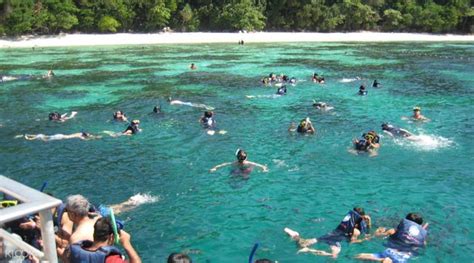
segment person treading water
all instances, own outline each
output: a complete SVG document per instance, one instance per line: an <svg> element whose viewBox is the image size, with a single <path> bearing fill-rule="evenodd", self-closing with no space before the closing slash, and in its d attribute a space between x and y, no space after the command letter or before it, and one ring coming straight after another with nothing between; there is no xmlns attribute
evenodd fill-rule
<svg viewBox="0 0 474 263"><path fill-rule="evenodd" d="M185 102L178 100L172 100L172 99L170 96L167 101L171 104L169 105L182 105L199 108L203 108L207 110L214 110L214 108L206 105L204 104L195 103L189 102Z"/></svg>
<svg viewBox="0 0 474 263"><path fill-rule="evenodd" d="M214 118L214 113L211 111L205 111L203 116L199 119L199 121L202 125L204 129L206 129L208 134L210 135L214 135L216 131L216 122ZM224 134L227 132L223 130L221 130L217 132L220 134Z"/></svg>
<svg viewBox="0 0 474 263"><path fill-rule="evenodd" d="M368 132L363 134L361 139L355 139L354 138L353 143L355 149L350 152L354 151L354 153L367 152L370 156L374 156L378 155L376 150L381 147L380 146L379 142L380 138L376 133L375 131L370 131Z"/></svg>
<svg viewBox="0 0 474 263"><path fill-rule="evenodd" d="M123 111L120 110L115 112L114 111L113 118L115 121L123 122L127 122L128 120L126 115Z"/></svg>
<svg viewBox="0 0 474 263"><path fill-rule="evenodd" d="M311 134L315 133L315 129L311 122L309 117L304 118L306 119L301 120L298 126L295 126L294 122L293 124L292 122L290 126L288 129L289 132L295 132L295 131L302 134Z"/></svg>
<svg viewBox="0 0 474 263"><path fill-rule="evenodd" d="M210 172L214 172L223 167L227 166L231 166L233 167L232 174L237 175L242 175L245 177L249 175L252 171L254 167L256 167L260 168L263 172L267 172L269 171L267 166L263 165L253 162L247 160L247 153L243 150L238 148L235 154L236 155L237 161L231 162L227 162L217 165L210 169Z"/></svg>
<svg viewBox="0 0 474 263"><path fill-rule="evenodd" d="M31 134L25 134L24 137L27 140L33 140L52 141L59 140L74 139L89 140L102 138L102 136L98 136L85 132L81 132L79 133L75 133L66 135L64 134L47 135L43 134L29 135Z"/></svg>

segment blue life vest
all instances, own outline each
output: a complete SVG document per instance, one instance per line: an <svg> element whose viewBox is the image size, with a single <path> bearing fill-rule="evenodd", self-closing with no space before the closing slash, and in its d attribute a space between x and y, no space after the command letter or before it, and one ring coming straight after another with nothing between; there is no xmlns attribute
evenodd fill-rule
<svg viewBox="0 0 474 263"><path fill-rule="evenodd" d="M101 247L95 251L89 251L84 248L92 247L93 242L87 240L85 241L81 241L77 243L70 245L70 263L104 263L107 256L112 255L121 255L119 249L113 246L107 246Z"/></svg>
<svg viewBox="0 0 474 263"><path fill-rule="evenodd" d="M352 210L348 212L348 213L343 219L336 229L336 230L341 231L347 236L352 236L353 232L356 227L356 225L359 225L362 233L367 233L367 226L360 214L353 210Z"/></svg>
<svg viewBox="0 0 474 263"><path fill-rule="evenodd" d="M395 234L391 235L389 240L387 246L391 248L395 248L395 249L412 251L419 247L423 247L424 245L427 234L427 231L420 225L412 221L405 219L403 219L398 226Z"/></svg>
<svg viewBox="0 0 474 263"><path fill-rule="evenodd" d="M366 146L367 141L364 139L360 139L355 145L356 150L362 151L366 151L367 149L367 144Z"/></svg>

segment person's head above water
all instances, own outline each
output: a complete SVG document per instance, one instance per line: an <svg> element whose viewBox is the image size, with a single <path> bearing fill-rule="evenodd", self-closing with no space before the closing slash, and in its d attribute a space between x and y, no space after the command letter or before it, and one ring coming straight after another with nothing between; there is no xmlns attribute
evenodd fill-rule
<svg viewBox="0 0 474 263"><path fill-rule="evenodd" d="M126 115L121 111L119 111L121 110L117 111L113 114L113 118L116 120L122 120L126 119Z"/></svg>
<svg viewBox="0 0 474 263"><path fill-rule="evenodd" d="M365 90L366 89L364 85L362 85L358 88L361 90Z"/></svg>
<svg viewBox="0 0 474 263"><path fill-rule="evenodd" d="M132 120L131 125L137 126L141 123L140 122L139 120Z"/></svg>
<svg viewBox="0 0 474 263"><path fill-rule="evenodd" d="M381 125L382 129L382 130L386 130L390 128L391 125L387 123L384 123Z"/></svg>
<svg viewBox="0 0 474 263"><path fill-rule="evenodd" d="M408 215L407 213L406 219L416 223L420 225L424 224L423 223L423 218L419 215L415 213L409 213Z"/></svg>
<svg viewBox="0 0 474 263"><path fill-rule="evenodd" d="M86 138L90 137L91 135L91 134L86 132L82 132L81 135Z"/></svg>
<svg viewBox="0 0 474 263"><path fill-rule="evenodd" d="M161 111L161 105L157 105L159 106L155 106L153 109L153 112L156 113L160 113Z"/></svg>
<svg viewBox="0 0 474 263"><path fill-rule="evenodd" d="M238 162L243 163L247 158L247 154L244 150L240 149L237 149L236 153L236 157L238 161Z"/></svg>
<svg viewBox="0 0 474 263"><path fill-rule="evenodd" d="M48 117L49 117L49 120L59 120L61 119L61 115L57 112L53 112L51 113L50 113Z"/></svg>
<svg viewBox="0 0 474 263"><path fill-rule="evenodd" d="M205 111L204 113L204 117L209 118L213 117L213 112L211 111Z"/></svg>

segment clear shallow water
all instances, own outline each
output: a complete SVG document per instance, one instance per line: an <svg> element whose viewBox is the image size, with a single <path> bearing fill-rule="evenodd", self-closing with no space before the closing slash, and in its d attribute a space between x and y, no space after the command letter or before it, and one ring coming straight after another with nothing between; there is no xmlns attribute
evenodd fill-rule
<svg viewBox="0 0 474 263"><path fill-rule="evenodd" d="M81 193L96 203L119 203L138 193L149 193L160 198L157 202L140 206L132 212L123 214L135 245L145 262L162 262L171 251L188 251L196 262L245 262L254 242L262 243L256 257L266 257L283 262L325 262L330 260L310 255L296 255L296 247L282 231L285 226L298 230L304 236L319 236L333 229L352 206L361 205L371 214L376 226L396 226L400 218L412 211L420 212L430 224L429 244L419 262L468 262L474 258L474 236L470 222L474 217L473 201L474 121L474 44L335 44L316 43L312 44L206 45L182 45L166 46L26 49L0 49L0 74L43 74L52 67L58 76L51 80L15 81L0 83L0 173L34 187L48 181L48 190L63 199L70 194ZM356 156L347 152L353 138L370 129L379 130L385 120L425 136L425 142L417 144L383 138L378 157ZM130 118L141 120L143 132L136 136L86 141L74 140L45 142L14 139L17 134L67 134L85 130L95 134L104 130L121 131L126 125L110 121L113 111L122 109ZM288 89L288 95L278 99L265 98L245 99L246 95L272 95L277 89L260 86L258 80L269 73L284 73L308 81L313 71L324 74L328 83L323 86L306 81ZM248 151L250 160L269 165L270 173L252 172L249 181L231 177L226 169L211 174L207 171L216 164L234 160L233 154L239 146ZM219 128L229 131L226 135L208 136L197 122L203 111L195 108L166 105L168 97L214 106ZM383 240L343 247L339 260L348 263L356 253L381 251ZM287 133L289 123L310 116L318 132L313 136L300 136ZM76 118L65 123L51 123L45 119L50 111L74 111L79 112ZM403 121L400 117L410 115L414 105L419 105L432 121L424 124ZM370 85L376 77L384 88L370 89L367 98L354 95L361 83ZM318 112L311 107L312 99L325 101L336 107L332 112ZM165 114L158 117L149 114L154 106L161 102ZM346 83L338 81L357 76L365 80ZM188 71L190 62L197 63L198 71Z"/></svg>

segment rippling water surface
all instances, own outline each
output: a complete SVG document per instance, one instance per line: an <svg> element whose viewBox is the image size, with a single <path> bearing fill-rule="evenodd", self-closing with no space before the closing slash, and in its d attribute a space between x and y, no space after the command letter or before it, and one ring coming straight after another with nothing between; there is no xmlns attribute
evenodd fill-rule
<svg viewBox="0 0 474 263"><path fill-rule="evenodd" d="M0 49L0 75L30 74L39 76L52 67L58 76L50 80L40 79L0 82L0 173L37 188L48 180L48 190L63 199L70 194L81 193L96 203L111 204L121 202L138 193L148 193L158 198L158 202L143 204L134 210L121 215L144 262L162 262L171 251L186 251L197 262L245 262L253 244L260 241L257 257L265 257L285 262L325 262L329 259L296 254L296 247L282 231L285 226L298 230L304 236L319 236L333 229L351 207L361 205L371 214L376 226L395 226L407 212L420 212L430 224L428 246L419 258L419 262L468 262L474 258L474 234L472 229L474 193L474 74L474 45L465 43L435 44L334 44L302 44L194 45L71 48ZM112 113L120 108L132 119L140 119L143 132L134 137L105 138L92 141L70 140L46 142L15 139L18 134L67 134L82 131L98 134L105 130L120 131L127 125L111 121ZM383 137L377 158L348 153L353 138L370 129L379 131L382 122L390 122L423 136L423 141L414 143ZM234 153L238 146L247 150L250 160L269 165L270 173L253 172L248 180L231 177L227 168L209 174L211 166L234 159ZM208 136L198 123L202 110L185 106L167 105L168 96L184 101L203 103L214 107L219 128L229 132L224 135ZM273 94L277 88L260 86L259 79L272 72L286 74L301 80L295 87L289 87L287 96L279 98L260 96ZM356 253L381 251L383 240L374 240L367 243L343 246L339 261L350 262ZM301 136L287 133L290 121L297 121L310 116L317 130L315 136ZM51 111L78 111L76 118L64 123L52 123L46 120ZM431 121L427 123L418 123L402 120L417 104ZM375 78L384 85L379 89L369 88L368 97L355 96L360 84L370 85ZM319 112L311 107L313 99L324 101L336 107L332 112ZM309 79L313 72L323 74L328 82L324 85L313 84ZM156 116L149 114L156 104L163 104L164 115ZM192 72L187 68L192 61L199 67ZM340 82L358 76L362 77L362 81ZM258 96L247 100L246 95Z"/></svg>

